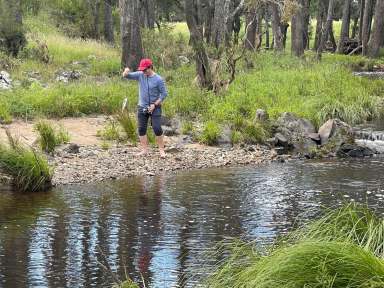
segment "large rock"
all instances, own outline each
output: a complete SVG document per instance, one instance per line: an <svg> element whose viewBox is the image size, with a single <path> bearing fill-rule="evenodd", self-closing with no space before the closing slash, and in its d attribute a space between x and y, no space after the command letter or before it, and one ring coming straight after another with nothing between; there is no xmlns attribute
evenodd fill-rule
<svg viewBox="0 0 384 288"><path fill-rule="evenodd" d="M338 149L336 154L337 156L342 158L349 157L355 158L370 157L374 155L374 151L367 147L361 146L357 144L350 144L346 143L341 145Z"/></svg>
<svg viewBox="0 0 384 288"><path fill-rule="evenodd" d="M277 120L276 125L277 124L275 137L277 142L276 146L283 147L286 149L293 150L298 153L302 154L306 154L317 146L316 140L311 138L315 138L316 131L314 125L310 121L306 119L300 118L291 113L286 112Z"/></svg>
<svg viewBox="0 0 384 288"><path fill-rule="evenodd" d="M12 81L9 73L5 71L0 71L0 89L11 89L12 87Z"/></svg>
<svg viewBox="0 0 384 288"><path fill-rule="evenodd" d="M321 141L321 145L324 145L330 142L335 146L338 147L345 143L353 143L354 139L352 127L346 123L338 119L330 119L320 127L318 133L320 136Z"/></svg>

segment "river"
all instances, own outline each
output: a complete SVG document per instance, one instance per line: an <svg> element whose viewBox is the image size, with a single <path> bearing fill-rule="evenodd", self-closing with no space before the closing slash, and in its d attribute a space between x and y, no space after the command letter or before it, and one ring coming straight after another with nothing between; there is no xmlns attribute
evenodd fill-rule
<svg viewBox="0 0 384 288"><path fill-rule="evenodd" d="M206 253L221 242L230 242L235 238L251 239L262 249L277 237L319 215L325 208L336 207L350 201L366 203L380 214L384 212L384 158L375 157L370 159L356 160L294 161L283 164L276 163L259 167L245 167L191 171L153 177L138 177L120 181L58 187L48 193L22 194L12 192L6 187L0 187L0 287L110 287L113 282L129 276L138 282L143 277L147 287L193 287L199 276L220 259Z"/></svg>

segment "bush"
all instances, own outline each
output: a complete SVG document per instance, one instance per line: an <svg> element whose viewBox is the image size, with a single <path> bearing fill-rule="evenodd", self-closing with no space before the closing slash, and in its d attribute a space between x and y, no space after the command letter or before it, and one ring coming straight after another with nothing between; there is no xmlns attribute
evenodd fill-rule
<svg viewBox="0 0 384 288"><path fill-rule="evenodd" d="M39 133L39 137L38 139L40 146L42 150L48 153L52 153L54 151L55 147L61 144L70 142L69 141L69 136L67 130L66 132L62 126L59 130L54 129L54 128L49 122L45 121L39 121L39 122L35 124L34 129Z"/></svg>
<svg viewBox="0 0 384 288"><path fill-rule="evenodd" d="M216 123L212 121L207 121L209 122L206 122L203 130L201 135L200 136L200 141L205 144L209 145L213 145L217 144L218 140L219 137L221 132L219 127Z"/></svg>
<svg viewBox="0 0 384 288"><path fill-rule="evenodd" d="M125 133L127 138L132 144L136 145L137 143L137 136L138 138L137 131L137 125L134 117L133 116L132 118L127 109L122 110L124 111L118 113L116 117L121 126Z"/></svg>
<svg viewBox="0 0 384 288"><path fill-rule="evenodd" d="M102 130L97 131L97 136L104 140L115 141L121 142L122 138L120 134L120 129L118 123L112 118L110 118Z"/></svg>
<svg viewBox="0 0 384 288"><path fill-rule="evenodd" d="M296 231L277 242L267 250L269 255L262 255L250 244L236 242L233 246L232 252L223 263L218 266L205 283L205 287L248 287L257 288L282 287L286 288L305 287L348 288L358 288L362 287L371 288L384 287L384 266L383 257L384 221L380 219L370 210L352 204L336 211L332 211L322 218Z"/></svg>
<svg viewBox="0 0 384 288"><path fill-rule="evenodd" d="M32 149L28 149L24 147L19 143L13 139L8 130L7 133L10 144L9 146L0 143L0 168L6 173L13 177L13 183L16 189L23 192L31 191L32 192L45 190L51 187L51 181L53 174L53 172L44 156L40 155Z"/></svg>

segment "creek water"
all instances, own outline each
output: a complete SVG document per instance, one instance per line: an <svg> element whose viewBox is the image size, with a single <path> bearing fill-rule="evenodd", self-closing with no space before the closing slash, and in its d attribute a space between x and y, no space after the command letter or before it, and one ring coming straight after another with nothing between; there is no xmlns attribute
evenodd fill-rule
<svg viewBox="0 0 384 288"><path fill-rule="evenodd" d="M139 282L143 278L148 287L194 287L199 275L204 274L210 266L220 260L220 256L208 255L207 252L220 242L230 242L235 238L253 240L261 249L300 223L304 223L322 213L324 208L335 207L351 201L366 203L380 214L384 213L384 162L380 157L361 160L339 160L292 162L255 167L212 169L149 177L138 177L120 181L58 187L48 193L22 194L11 192L5 187L0 187L0 287L110 287L112 282L129 277Z"/></svg>

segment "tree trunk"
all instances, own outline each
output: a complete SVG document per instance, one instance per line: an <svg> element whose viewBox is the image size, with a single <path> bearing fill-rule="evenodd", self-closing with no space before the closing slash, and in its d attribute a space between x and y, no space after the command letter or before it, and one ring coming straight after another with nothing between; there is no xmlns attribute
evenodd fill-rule
<svg viewBox="0 0 384 288"><path fill-rule="evenodd" d="M119 0L120 8L121 25L122 49L122 67L128 67L132 69L136 69L137 68L141 58L143 58L143 52L140 27L139 10L140 6L138 0Z"/></svg>
<svg viewBox="0 0 384 288"><path fill-rule="evenodd" d="M150 29L154 29L155 25L155 0L141 0L140 3L140 10L141 14L140 21L142 27Z"/></svg>
<svg viewBox="0 0 384 288"><path fill-rule="evenodd" d="M212 29L212 41L216 48L217 48L224 44L227 37L228 30L227 27L227 20L229 15L230 1L231 0L215 0L214 11L214 15Z"/></svg>
<svg viewBox="0 0 384 288"><path fill-rule="evenodd" d="M353 19L353 24L352 28L351 39L355 39L357 34L358 23L358 19L357 17Z"/></svg>
<svg viewBox="0 0 384 288"><path fill-rule="evenodd" d="M314 44L314 50L318 50L321 41L322 33L322 28L324 23L326 19L326 9L327 5L326 0L319 0L318 2L318 6L316 19L317 21L316 26L316 30Z"/></svg>
<svg viewBox="0 0 384 288"><path fill-rule="evenodd" d="M375 11L372 34L368 44L368 56L371 57L377 57L379 53L381 47L384 40L384 0L377 0L375 10Z"/></svg>
<svg viewBox="0 0 384 288"><path fill-rule="evenodd" d="M198 16L197 0L189 0L185 2L185 7L186 19L190 34L190 42L195 52L196 68L199 79L200 85L205 88L209 89L213 89L212 77L209 60L205 47L203 39L203 32L199 28L197 20Z"/></svg>
<svg viewBox="0 0 384 288"><path fill-rule="evenodd" d="M114 43L114 31L113 27L112 8L112 0L104 0L104 36L106 41L112 44Z"/></svg>
<svg viewBox="0 0 384 288"><path fill-rule="evenodd" d="M291 42L291 50L292 54L298 57L301 57L304 53L305 44L304 42L304 38L303 36L305 32L305 18L304 20L305 14L305 0L298 0L298 4L300 5L295 13L292 18L291 35L292 39Z"/></svg>
<svg viewBox="0 0 384 288"><path fill-rule="evenodd" d="M362 38L363 30L363 22L364 14L365 4L365 0L359 0L359 41L362 42L363 36Z"/></svg>
<svg viewBox="0 0 384 288"><path fill-rule="evenodd" d="M303 42L304 40L305 49L309 49L310 36L309 36L310 18L310 0L306 0L308 1L304 1L305 6L304 9L304 31L303 38L304 36Z"/></svg>
<svg viewBox="0 0 384 288"><path fill-rule="evenodd" d="M370 35L370 29L372 17L371 15L372 13L372 4L373 0L365 0L364 15L363 19L362 35L362 53L363 55L367 55L367 48Z"/></svg>
<svg viewBox="0 0 384 288"><path fill-rule="evenodd" d="M274 47L275 51L283 51L284 47L283 42L283 36L281 30L281 18L278 5L277 3L271 3L270 5L272 17L272 23L273 39Z"/></svg>
<svg viewBox="0 0 384 288"><path fill-rule="evenodd" d="M329 35L332 28L333 16L333 12L334 8L335 0L329 0L328 10L327 15L327 19L323 31L319 47L317 51L317 59L320 60L322 55L322 53Z"/></svg>
<svg viewBox="0 0 384 288"><path fill-rule="evenodd" d="M340 54L344 54L344 51L345 41L349 39L350 18L351 1L352 0L344 0L343 13L342 20L342 24L339 42L338 44L337 51Z"/></svg>
<svg viewBox="0 0 384 288"><path fill-rule="evenodd" d="M88 5L90 12L91 10L92 19L93 23L91 31L91 37L95 39L99 39L100 37L100 31L99 27L100 25L100 10L101 4L100 0L87 0Z"/></svg>
<svg viewBox="0 0 384 288"><path fill-rule="evenodd" d="M264 13L265 27L265 48L268 49L270 48L270 42L269 31L269 27L268 10L268 5L265 9Z"/></svg>
<svg viewBox="0 0 384 288"><path fill-rule="evenodd" d="M285 49L286 45L287 33L289 25L288 23L281 23L280 28L282 33L283 41L283 46Z"/></svg>
<svg viewBox="0 0 384 288"><path fill-rule="evenodd" d="M258 22L257 21L257 13L255 8L253 8L246 12L246 37L244 45L245 45L246 49L254 51L255 49L256 51L256 38Z"/></svg>

